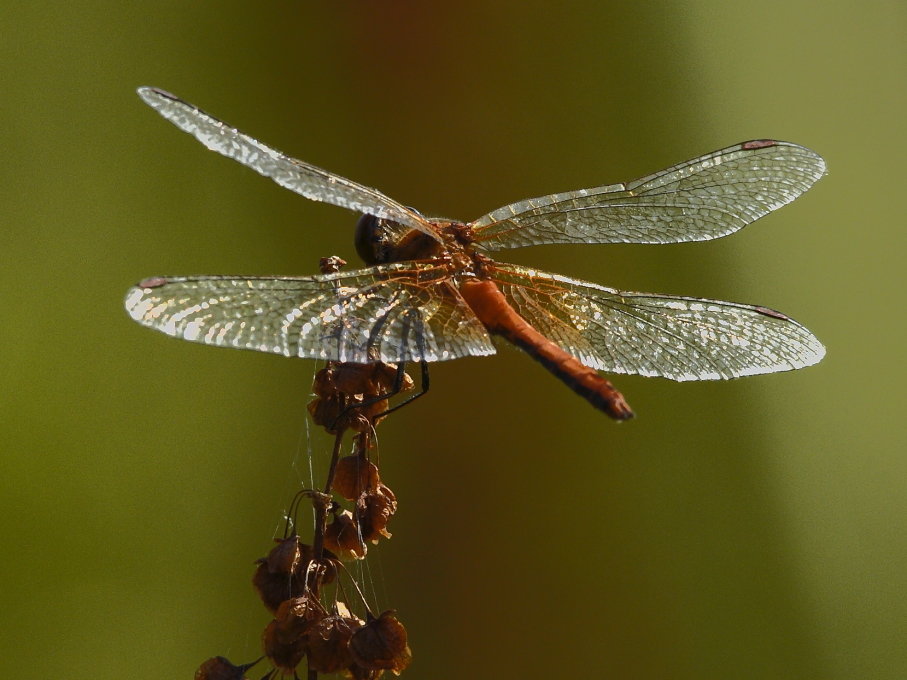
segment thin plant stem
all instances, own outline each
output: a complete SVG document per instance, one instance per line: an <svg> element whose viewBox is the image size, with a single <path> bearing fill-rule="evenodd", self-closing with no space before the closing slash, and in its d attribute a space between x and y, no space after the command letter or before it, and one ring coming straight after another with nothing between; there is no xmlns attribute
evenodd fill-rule
<svg viewBox="0 0 907 680"><path fill-rule="evenodd" d="M344 431L340 430L336 434L329 468L326 481L324 495L313 497L313 504L315 512L315 531L313 543L313 551L315 560L320 563L324 554L324 537L327 515L327 510L331 502L330 493L342 443ZM318 584L316 580L312 589L317 597L318 594Z"/></svg>

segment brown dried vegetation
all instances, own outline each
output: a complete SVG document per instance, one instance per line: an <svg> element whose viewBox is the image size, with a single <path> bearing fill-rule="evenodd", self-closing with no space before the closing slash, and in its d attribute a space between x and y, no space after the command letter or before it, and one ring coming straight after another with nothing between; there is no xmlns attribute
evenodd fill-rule
<svg viewBox="0 0 907 680"><path fill-rule="evenodd" d="M319 673L340 673L355 680L378 680L387 670L399 675L412 660L405 630L391 610L374 617L357 584L340 562L365 559L368 545L392 537L386 526L398 507L395 495L381 479L378 467L372 459L375 427L388 409L390 396L413 387L411 378L393 365L377 363L365 365L330 363L316 375L313 390L316 396L308 407L314 421L336 437L324 491L302 490L292 502L285 536L264 557L257 560L252 582L266 608L275 616L262 634L263 651L273 667L263 680L276 680L280 676L298 677L298 667L307 661L308 680L314 680ZM237 667L219 656L206 661L196 672L196 680L247 680L243 674L252 664ZM305 543L290 526L302 501L310 500L315 516L315 529L311 543ZM366 621L354 615L340 597L349 581L360 596ZM353 454L341 457L340 449L346 432L353 432ZM330 585L331 597L324 591Z"/></svg>

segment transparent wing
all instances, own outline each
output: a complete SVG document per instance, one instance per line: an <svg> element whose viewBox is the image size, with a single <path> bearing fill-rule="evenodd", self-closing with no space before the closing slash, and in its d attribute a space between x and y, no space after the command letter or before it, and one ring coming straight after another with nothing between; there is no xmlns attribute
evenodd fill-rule
<svg viewBox="0 0 907 680"><path fill-rule="evenodd" d="M477 245L488 250L557 243L671 243L714 239L731 233L795 199L813 185L825 172L825 163L819 155L804 147L782 141L758 140L743 143L699 157L635 181L556 194L515 203L496 210L473 222Z"/></svg>
<svg viewBox="0 0 907 680"><path fill-rule="evenodd" d="M811 332L785 315L763 307L711 300L621 291L509 264L496 263L490 273L512 306L536 329L589 367L609 372L663 377L679 381L723 379L796 369L817 363L825 354L825 349Z"/></svg>
<svg viewBox="0 0 907 680"><path fill-rule="evenodd" d="M135 321L167 334L195 342L274 353L289 356L361 363L411 361L441 361L469 355L487 355L495 352L487 332L450 282L446 268L409 262L333 274L291 278L264 277L250 278L219 276L151 278L143 281L128 291L124 306Z"/></svg>
<svg viewBox="0 0 907 680"><path fill-rule="evenodd" d="M209 149L235 160L284 187L312 200L321 201L360 212L395 221L437 237L430 225L416 212L391 199L375 189L369 188L284 154L267 146L173 95L165 91L149 87L138 88L140 97L165 118L182 130L193 135Z"/></svg>

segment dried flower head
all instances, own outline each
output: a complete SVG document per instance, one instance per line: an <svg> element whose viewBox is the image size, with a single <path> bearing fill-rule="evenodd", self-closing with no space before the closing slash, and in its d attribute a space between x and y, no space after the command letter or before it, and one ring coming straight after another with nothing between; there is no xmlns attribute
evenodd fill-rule
<svg viewBox="0 0 907 680"><path fill-rule="evenodd" d="M378 468L363 456L359 455L351 455L342 458L338 461L334 474L332 489L342 497L348 500L356 500L364 491L377 488L379 483Z"/></svg>
<svg viewBox="0 0 907 680"><path fill-rule="evenodd" d="M257 561L258 565L252 579L253 585L268 610L275 613L281 603L288 599L300 596L305 592L306 582L331 583L336 576L336 569L329 556L318 562L313 560L313 546L302 543L297 535L281 540L277 539L277 545L269 552L268 556ZM316 573L311 575L313 569Z"/></svg>
<svg viewBox="0 0 907 680"><path fill-rule="evenodd" d="M358 432L364 432L370 429L369 421L367 416L355 408L350 408L354 401L361 403L361 399L350 399L336 395L326 397L318 397L308 404L308 409L315 424L325 428L330 434L335 434L339 431L349 429Z"/></svg>
<svg viewBox="0 0 907 680"><path fill-rule="evenodd" d="M398 676L411 663L411 652L408 646L406 630L396 617L394 610L387 610L375 618L370 618L366 624L355 631L350 641L349 645L355 664L367 670L389 670Z"/></svg>
<svg viewBox="0 0 907 680"><path fill-rule="evenodd" d="M360 536L358 527L354 521L352 513L345 510L334 516L333 521L326 527L324 535L324 544L326 548L335 554L342 560L351 560L364 558L368 549Z"/></svg>
<svg viewBox="0 0 907 680"><path fill-rule="evenodd" d="M404 373L398 390L398 369L395 365L378 362L369 364L330 362L327 366L317 373L313 385L313 390L317 398L308 404L308 409L315 423L326 428L331 434L347 428L359 432L367 432L376 424L378 416L388 410L387 396L399 391L411 390L414 384L410 376Z"/></svg>
<svg viewBox="0 0 907 680"><path fill-rule="evenodd" d="M293 673L308 651L308 634L326 615L324 608L316 599L304 596L284 601L277 610L275 617L265 629L262 638L263 651L275 667L286 673Z"/></svg>
<svg viewBox="0 0 907 680"><path fill-rule="evenodd" d="M276 545L269 553L265 559L268 570L272 573L282 573L287 574L295 572L301 563L312 558L312 547L301 542L298 535L294 534L284 539L275 539Z"/></svg>
<svg viewBox="0 0 907 680"><path fill-rule="evenodd" d="M333 673L347 669L352 665L353 661L349 647L349 642L355 631L361 627L363 622L359 618L338 614L325 617L310 629L308 633L308 661L310 669L322 673Z"/></svg>
<svg viewBox="0 0 907 680"><path fill-rule="evenodd" d="M391 534L386 529L389 519L397 511L397 502L394 493L384 484L379 482L376 489L366 491L359 496L355 509L354 520L358 524L362 538L362 540L377 543L380 537L390 538Z"/></svg>

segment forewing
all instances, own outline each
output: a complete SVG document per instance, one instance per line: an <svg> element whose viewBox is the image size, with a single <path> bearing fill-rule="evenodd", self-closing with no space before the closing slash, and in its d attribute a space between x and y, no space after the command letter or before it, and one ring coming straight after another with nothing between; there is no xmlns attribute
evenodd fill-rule
<svg viewBox="0 0 907 680"><path fill-rule="evenodd" d="M825 161L815 152L796 144L770 140L760 140L743 143L696 158L635 181L556 194L518 202L496 210L473 222L477 245L488 250L557 243L670 243L708 240L727 235L793 200L812 186L825 172Z"/></svg>
<svg viewBox="0 0 907 680"><path fill-rule="evenodd" d="M724 379L796 369L817 363L824 355L825 349L811 332L785 315L763 307L704 299L619 291L594 284L512 265L496 263L491 275L515 310L540 332L588 366L608 372L664 377L678 381Z"/></svg>
<svg viewBox="0 0 907 680"><path fill-rule="evenodd" d="M288 278L268 277L248 278L221 276L151 278L143 281L128 291L124 305L134 320L172 336L205 344L254 350L290 356L361 363L411 361L441 361L469 355L487 355L495 352L487 332L451 284L444 268L410 262L326 275Z"/></svg>
<svg viewBox="0 0 907 680"><path fill-rule="evenodd" d="M377 191L281 153L254 139L166 91L143 86L137 91L141 98L165 118L184 131L191 134L209 149L235 160L284 187L312 200L321 201L360 212L395 221L437 237L430 225L417 213Z"/></svg>

